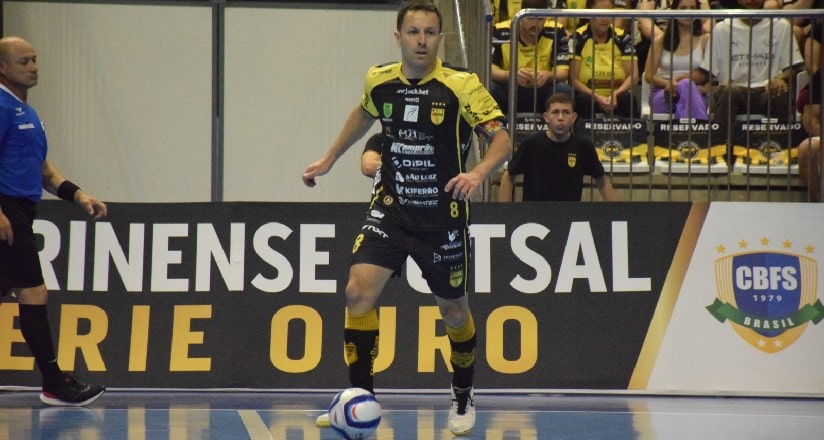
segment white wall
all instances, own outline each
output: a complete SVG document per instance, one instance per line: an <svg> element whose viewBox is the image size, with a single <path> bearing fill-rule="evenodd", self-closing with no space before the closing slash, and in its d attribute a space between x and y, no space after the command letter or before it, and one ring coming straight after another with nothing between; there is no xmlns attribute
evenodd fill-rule
<svg viewBox="0 0 824 440"><path fill-rule="evenodd" d="M206 201L210 200L211 122L211 13L208 8L23 2L4 2L5 35L19 35L31 41L38 53L40 83L29 93L29 101L37 110L46 126L50 145L49 158L66 176L94 194L108 201Z"/></svg>
<svg viewBox="0 0 824 440"><path fill-rule="evenodd" d="M329 175L319 178L317 187L310 189L302 184L301 175L305 167L323 154L342 126L347 115L360 101L366 70L372 65L398 59L399 51L393 37L396 11L390 10L270 9L226 8L225 102L225 200L266 201L364 201L368 199L371 181L360 174L359 160L363 142L356 144L336 165Z"/></svg>
<svg viewBox="0 0 824 440"><path fill-rule="evenodd" d="M4 34L21 36L32 42L38 52L40 83L28 95L47 126L51 161L72 180L107 201L135 202L209 201L211 196L212 122L212 8L197 6L72 4L4 1ZM225 12L225 40L224 199L259 201L366 201L370 182L360 174L358 164L362 143L356 145L314 189L304 187L299 177L305 167L325 152L350 110L359 103L364 74L371 65L397 59L399 53L393 38L396 6L336 10L321 5L299 9L226 7Z"/></svg>

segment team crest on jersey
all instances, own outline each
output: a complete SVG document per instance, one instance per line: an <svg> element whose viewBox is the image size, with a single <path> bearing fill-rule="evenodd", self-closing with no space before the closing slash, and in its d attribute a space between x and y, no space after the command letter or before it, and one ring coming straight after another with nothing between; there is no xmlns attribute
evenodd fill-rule
<svg viewBox="0 0 824 440"><path fill-rule="evenodd" d="M384 205L389 206L393 204L394 203L394 199L393 197L389 195L385 195L383 198L383 203Z"/></svg>
<svg viewBox="0 0 824 440"><path fill-rule="evenodd" d="M393 108L393 104L391 103L384 103L383 106L383 116L386 118L390 118L392 114Z"/></svg>
<svg viewBox="0 0 824 440"><path fill-rule="evenodd" d="M445 113L445 103L439 102L433 102L432 105L430 117L432 123L436 125L440 125L444 121Z"/></svg>
<svg viewBox="0 0 824 440"><path fill-rule="evenodd" d="M568 153L567 158L567 165L571 168L575 167L575 166L577 162L577 157L575 153Z"/></svg>
<svg viewBox="0 0 824 440"><path fill-rule="evenodd" d="M463 270L457 270L459 271L454 271L450 273L450 280L449 282L451 287L460 287L463 282L464 277L464 273Z"/></svg>
<svg viewBox="0 0 824 440"><path fill-rule="evenodd" d="M824 306L817 297L817 262L811 255L815 249L810 245L804 246L802 255L792 252L793 243L788 240L780 243L780 250L754 251L747 248L751 245L745 239L735 244L741 251L720 257L715 262L715 270L717 297L706 309L721 323L728 321L734 330L753 347L770 354L778 352L786 348L798 339L811 322L817 325L824 317ZM759 240L761 247L769 247L770 239L765 237ZM728 249L720 244L717 248L718 254L724 254Z"/></svg>

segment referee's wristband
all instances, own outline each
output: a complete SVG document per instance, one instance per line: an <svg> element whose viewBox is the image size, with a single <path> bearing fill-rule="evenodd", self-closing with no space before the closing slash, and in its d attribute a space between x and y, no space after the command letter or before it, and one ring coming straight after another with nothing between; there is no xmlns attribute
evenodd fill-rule
<svg viewBox="0 0 824 440"><path fill-rule="evenodd" d="M58 187L57 191L57 195L59 198L73 203L75 193L80 189L77 185L72 182L68 180L64 180L64 182Z"/></svg>

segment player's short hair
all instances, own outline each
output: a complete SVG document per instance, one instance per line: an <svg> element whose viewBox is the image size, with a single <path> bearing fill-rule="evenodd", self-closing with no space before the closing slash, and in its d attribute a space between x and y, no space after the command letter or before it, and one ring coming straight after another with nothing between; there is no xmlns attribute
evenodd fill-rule
<svg viewBox="0 0 824 440"><path fill-rule="evenodd" d="M399 32L401 29L404 18L407 12L414 11L421 11L434 13L437 16L439 25L439 32L442 30L443 20L442 14L436 5L430 0L410 0L405 2L398 12L396 25Z"/></svg>
<svg viewBox="0 0 824 440"><path fill-rule="evenodd" d="M566 93L554 93L546 100L545 105L545 111L548 111L552 103L559 104L568 104L572 106L574 111L575 104L574 100L572 96Z"/></svg>

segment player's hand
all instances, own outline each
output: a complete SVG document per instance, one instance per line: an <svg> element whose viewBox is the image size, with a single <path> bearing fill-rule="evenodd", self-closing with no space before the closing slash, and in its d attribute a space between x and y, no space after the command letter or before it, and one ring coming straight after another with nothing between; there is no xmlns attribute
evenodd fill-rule
<svg viewBox="0 0 824 440"><path fill-rule="evenodd" d="M307 167L302 176L302 179L305 185L309 187L313 187L317 184L316 177L326 174L329 170L329 166L325 164L324 160L318 160Z"/></svg>
<svg viewBox="0 0 824 440"><path fill-rule="evenodd" d="M461 173L451 179L444 188L447 193L451 193L453 199L458 200L467 200L474 190L477 189L481 182L481 179L470 173Z"/></svg>
<svg viewBox="0 0 824 440"><path fill-rule="evenodd" d="M0 211L0 242L6 242L9 246L13 245L13 231L10 222L6 216Z"/></svg>
<svg viewBox="0 0 824 440"><path fill-rule="evenodd" d="M107 215L107 207L105 203L79 189L75 194L75 202L86 212L95 219L99 219Z"/></svg>

